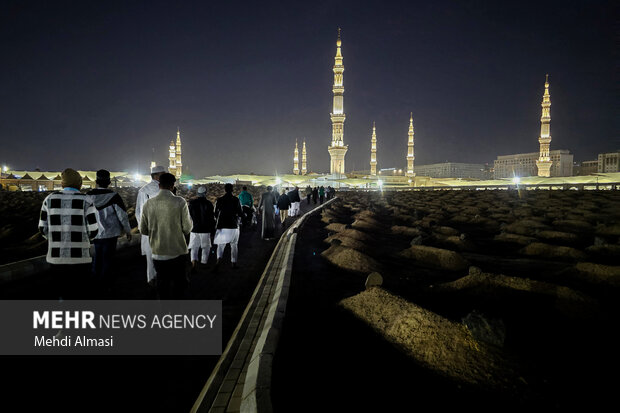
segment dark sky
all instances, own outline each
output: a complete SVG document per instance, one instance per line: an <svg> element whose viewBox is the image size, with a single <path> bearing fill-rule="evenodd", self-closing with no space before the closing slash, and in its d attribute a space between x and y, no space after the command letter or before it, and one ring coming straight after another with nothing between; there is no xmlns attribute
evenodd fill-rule
<svg viewBox="0 0 620 413"><path fill-rule="evenodd" d="M307 140L309 170L328 173L334 53L338 26L342 28L344 75L346 169L368 169L372 120L377 124L379 168L405 167L409 112L414 114L417 165L443 161L489 163L498 155L537 151L545 73L550 73L552 149L571 149L577 161L593 159L598 153L620 149L617 58L618 11L610 1L508 1L298 2L170 1L42 1L4 1L0 3L1 66L0 111L0 161L16 169L105 169L147 172L153 146L158 163L167 163L166 145L181 127L185 164L196 177L215 174L291 172L295 138Z"/></svg>

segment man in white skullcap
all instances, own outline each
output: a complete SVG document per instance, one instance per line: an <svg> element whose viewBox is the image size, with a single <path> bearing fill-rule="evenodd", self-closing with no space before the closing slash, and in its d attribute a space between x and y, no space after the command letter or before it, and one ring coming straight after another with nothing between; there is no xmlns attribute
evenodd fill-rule
<svg viewBox="0 0 620 413"><path fill-rule="evenodd" d="M156 196L159 192L159 178L162 174L167 172L166 168L162 166L156 166L151 169L151 174L152 180L140 189L138 193L135 212L135 216L138 224L138 229L140 226L141 216L144 204L147 200ZM151 247L149 241L148 236L142 234L141 239L141 247L142 255L146 255L147 265L147 281L150 285L154 284L156 276L156 271L154 266Z"/></svg>

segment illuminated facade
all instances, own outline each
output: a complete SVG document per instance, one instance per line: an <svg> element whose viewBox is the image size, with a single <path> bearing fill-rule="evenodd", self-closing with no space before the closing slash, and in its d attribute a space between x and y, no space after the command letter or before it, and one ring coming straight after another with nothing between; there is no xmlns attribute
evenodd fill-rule
<svg viewBox="0 0 620 413"><path fill-rule="evenodd" d="M533 176L538 176L539 153L536 152L532 153L498 156L494 163L494 179ZM568 150L555 150L549 152L550 163L550 176L555 177L568 176L572 176L573 166L573 154Z"/></svg>
<svg viewBox="0 0 620 413"><path fill-rule="evenodd" d="M620 172L620 151L615 152L599 154L598 157L598 173L609 173Z"/></svg>
<svg viewBox="0 0 620 413"><path fill-rule="evenodd" d="M176 144L174 140L170 140L169 149L169 173L173 174L179 181L182 175L182 161L181 154L182 156L181 148L180 129L178 129L177 133Z"/></svg>
<svg viewBox="0 0 620 413"><path fill-rule="evenodd" d="M414 135L413 118L411 112L410 121L408 135L408 146L407 163L407 167L406 176L412 177L415 176L414 169Z"/></svg>
<svg viewBox="0 0 620 413"><path fill-rule="evenodd" d="M467 178L483 180L487 177L485 173L485 166L481 164L459 163L453 162L446 162L442 163L425 165L416 165L416 176L425 176L435 178Z"/></svg>
<svg viewBox="0 0 620 413"><path fill-rule="evenodd" d="M377 148L376 143L377 145L375 121L374 123L373 121L373 130L371 140L371 148L370 169L370 174L374 176L377 174L376 168L377 164L377 157L376 159Z"/></svg>
<svg viewBox="0 0 620 413"><path fill-rule="evenodd" d="M307 166L306 147L306 143L304 139L303 143L302 152L302 168L301 173L302 175L306 175L307 173Z"/></svg>
<svg viewBox="0 0 620 413"><path fill-rule="evenodd" d="M293 172L295 175L299 175L300 172L299 167L299 157L298 144L296 139L293 162L294 162Z"/></svg>
<svg viewBox="0 0 620 413"><path fill-rule="evenodd" d="M330 115L332 123L332 141L328 149L330 156L330 174L345 174L345 156L349 146L344 146L343 136L345 116L343 108L343 96L344 92L343 81L343 74L344 70L343 61L343 57L341 53L341 48L340 29L338 29L337 50L335 58L335 63L333 69L334 74L333 95L333 110Z"/></svg>
<svg viewBox="0 0 620 413"><path fill-rule="evenodd" d="M550 100L548 75L546 75L545 89L542 102L541 130L539 139L540 147L540 151L539 158L536 162L539 177L551 177L551 171L552 161L550 157L550 144L551 140L550 129L550 108L551 104Z"/></svg>

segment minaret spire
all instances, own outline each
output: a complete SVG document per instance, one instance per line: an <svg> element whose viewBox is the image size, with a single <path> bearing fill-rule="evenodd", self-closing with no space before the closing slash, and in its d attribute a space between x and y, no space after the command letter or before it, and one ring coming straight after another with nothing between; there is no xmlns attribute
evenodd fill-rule
<svg viewBox="0 0 620 413"><path fill-rule="evenodd" d="M407 170L406 175L410 177L415 176L414 169L414 158L415 160L414 151L414 136L413 117L411 111L410 119L408 135L408 150L406 160L407 158Z"/></svg>
<svg viewBox="0 0 620 413"><path fill-rule="evenodd" d="M302 175L306 175L307 173L307 166L306 149L306 145L305 138L303 142L302 155L302 168L301 173Z"/></svg>
<svg viewBox="0 0 620 413"><path fill-rule="evenodd" d="M180 127L178 127L177 132L176 144L175 163L175 176L179 181L182 175L182 157L180 131Z"/></svg>
<svg viewBox="0 0 620 413"><path fill-rule="evenodd" d="M541 130L539 139L540 149L539 159L536 162L538 170L538 176L543 177L551 177L551 170L552 162L550 158L550 144L551 140L550 129L550 109L551 103L550 99L548 74L546 74L545 89L541 106L542 107L541 124Z"/></svg>
<svg viewBox="0 0 620 413"><path fill-rule="evenodd" d="M340 27L338 33L337 48L333 70L334 74L333 95L333 110L330 115L332 123L332 141L328 149L331 161L330 168L330 174L344 174L345 170L345 156L349 146L344 146L343 132L345 117L343 106L343 96L344 92L343 81L343 76L344 68L341 50Z"/></svg>
<svg viewBox="0 0 620 413"><path fill-rule="evenodd" d="M293 172L295 175L299 175L299 158L298 143L296 138L296 140L294 154L294 160L293 158L294 164Z"/></svg>
<svg viewBox="0 0 620 413"><path fill-rule="evenodd" d="M377 172L376 171L377 159L376 157L377 149L376 128L374 120L373 123L373 128L371 140L371 148L370 169L370 173L372 176L376 176Z"/></svg>

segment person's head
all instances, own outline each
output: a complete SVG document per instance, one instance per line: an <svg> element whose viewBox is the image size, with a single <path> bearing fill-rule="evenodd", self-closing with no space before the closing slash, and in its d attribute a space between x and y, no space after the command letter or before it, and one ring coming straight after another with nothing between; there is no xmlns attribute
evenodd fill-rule
<svg viewBox="0 0 620 413"><path fill-rule="evenodd" d="M284 195L286 194L286 190L284 188L282 191L283 196Z"/></svg>
<svg viewBox="0 0 620 413"><path fill-rule="evenodd" d="M200 196L206 196L206 194L207 190L205 186L199 186L197 190L197 195Z"/></svg>
<svg viewBox="0 0 620 413"><path fill-rule="evenodd" d="M62 187L65 188L67 187L77 189L81 189L82 182L82 178L80 174L76 170L68 168L63 171L61 175L62 183Z"/></svg>
<svg viewBox="0 0 620 413"><path fill-rule="evenodd" d="M110 175L109 171L105 170L106 169L102 169L97 171L96 176L96 185L102 188L107 188L110 184L111 182Z"/></svg>
<svg viewBox="0 0 620 413"><path fill-rule="evenodd" d="M247 191L247 186L243 186L242 189L243 191Z"/></svg>
<svg viewBox="0 0 620 413"><path fill-rule="evenodd" d="M159 187L160 189L164 189L172 191L173 190L176 179L174 175L166 172L160 174L159 179Z"/></svg>
<svg viewBox="0 0 620 413"><path fill-rule="evenodd" d="M230 183L228 183L224 185L224 189L225 193L232 193L233 191L233 185Z"/></svg>
<svg viewBox="0 0 620 413"><path fill-rule="evenodd" d="M272 187L271 186L267 186L267 191L270 192L272 191Z"/></svg>
<svg viewBox="0 0 620 413"><path fill-rule="evenodd" d="M154 166L156 167L151 168L151 176L153 180L159 181L161 176L165 173L167 173L167 171L165 167L161 166Z"/></svg>

